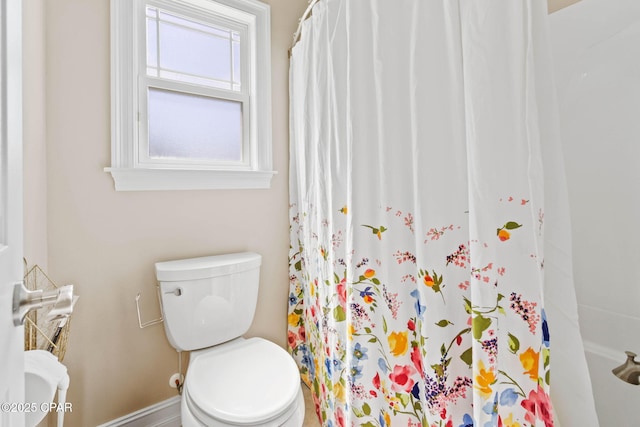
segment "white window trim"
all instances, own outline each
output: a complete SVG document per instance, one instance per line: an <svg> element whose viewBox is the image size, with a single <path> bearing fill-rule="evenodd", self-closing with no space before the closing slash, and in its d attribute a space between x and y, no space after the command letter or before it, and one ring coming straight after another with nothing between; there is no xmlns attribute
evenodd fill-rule
<svg viewBox="0 0 640 427"><path fill-rule="evenodd" d="M150 165L140 162L138 151L139 143L139 117L140 109L138 104L140 55L145 55L136 42L140 34L139 22L143 22L145 0L111 0L111 166L104 169L113 176L116 191L162 190L270 188L271 179L276 172L272 170L270 39L270 9L267 4L254 0L171 0L172 5L194 10L200 8L207 15L213 6L229 16L240 13L245 20L248 13L256 17L248 29L251 63L249 87L250 99L249 121L250 167L231 169L204 167L197 168L187 165ZM162 4L163 0L154 0L153 3Z"/></svg>

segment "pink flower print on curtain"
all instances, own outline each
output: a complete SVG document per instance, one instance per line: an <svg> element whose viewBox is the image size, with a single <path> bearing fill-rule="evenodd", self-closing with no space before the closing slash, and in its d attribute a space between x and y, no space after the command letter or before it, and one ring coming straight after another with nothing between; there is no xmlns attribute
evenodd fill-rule
<svg viewBox="0 0 640 427"><path fill-rule="evenodd" d="M313 396L317 414L324 426L423 426L434 427L553 426L553 411L549 397L550 375L550 337L543 304L544 195L535 75L528 70L544 47L537 45L538 18L547 14L541 1L499 2L499 8L480 2L419 1L415 0L319 1L304 24L300 41L292 50L290 74L290 287L288 311L288 345Z"/></svg>

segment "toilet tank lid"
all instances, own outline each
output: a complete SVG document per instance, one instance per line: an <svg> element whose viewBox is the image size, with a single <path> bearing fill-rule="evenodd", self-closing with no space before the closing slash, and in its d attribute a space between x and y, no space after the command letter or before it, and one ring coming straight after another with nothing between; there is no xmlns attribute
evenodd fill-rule
<svg viewBox="0 0 640 427"><path fill-rule="evenodd" d="M261 264L261 255L250 252L239 253L210 256L162 262L155 263L157 281L162 282L182 281L203 279L227 275L240 272L259 267Z"/></svg>

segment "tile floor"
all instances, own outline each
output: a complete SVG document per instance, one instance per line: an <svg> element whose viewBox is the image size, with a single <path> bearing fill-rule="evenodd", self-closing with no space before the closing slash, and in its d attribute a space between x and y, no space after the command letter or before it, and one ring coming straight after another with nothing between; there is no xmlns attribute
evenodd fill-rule
<svg viewBox="0 0 640 427"><path fill-rule="evenodd" d="M311 393L309 389L306 385L302 384L302 388L305 401L305 416L303 424L303 427L320 427L321 425L316 415L315 410L315 406L311 397Z"/></svg>

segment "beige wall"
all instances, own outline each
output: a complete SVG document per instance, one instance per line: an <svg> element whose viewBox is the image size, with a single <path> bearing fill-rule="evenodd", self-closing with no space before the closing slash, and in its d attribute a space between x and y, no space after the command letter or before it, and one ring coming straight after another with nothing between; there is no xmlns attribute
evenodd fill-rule
<svg viewBox="0 0 640 427"><path fill-rule="evenodd" d="M23 27L25 35L23 42L24 98L24 163L25 167L24 176L24 221L25 225L24 236L24 256L29 265L37 264L46 269L47 264L47 185L45 103L45 75L43 71L45 66L44 33L45 24L44 9L44 0L30 0L23 3Z"/></svg>
<svg viewBox="0 0 640 427"><path fill-rule="evenodd" d="M308 0L270 0L272 15L272 70L274 167L279 172L269 190L243 191L115 192L110 175L102 171L110 162L109 45L109 0L30 0L25 3L25 191L25 255L29 261L47 267L50 274L58 283L74 283L80 299L71 322L71 335L65 362L72 378L67 400L73 404L73 413L67 415L65 425L70 427L98 425L175 395L175 391L168 387L168 377L178 369L175 351L168 345L161 324L142 330L138 329L134 299L140 291L144 321L158 316L153 265L154 261L246 250L263 254L260 295L255 319L249 334L263 336L284 346L286 335L288 224L287 206L288 156L288 48L298 20ZM569 1L550 0L550 11L561 7Z"/></svg>
<svg viewBox="0 0 640 427"><path fill-rule="evenodd" d="M177 370L177 355L167 342L161 324L142 330L138 329L134 299L140 291L144 320L158 316L153 263L160 260L248 250L263 254L259 303L250 335L260 335L285 346L288 284L288 62L287 51L298 19L306 5L306 0L270 0L272 19L272 67L274 167L278 172L269 190L152 192L114 192L111 176L102 169L110 164L109 33L109 0L31 0L27 3L25 46L32 75L27 78L26 139L26 252L30 262L48 266L50 276L60 283L74 283L80 298L71 322L71 335L65 362L72 378L67 400L73 404L73 413L67 415L64 425L84 427L103 423L175 395L168 385L169 376Z"/></svg>

